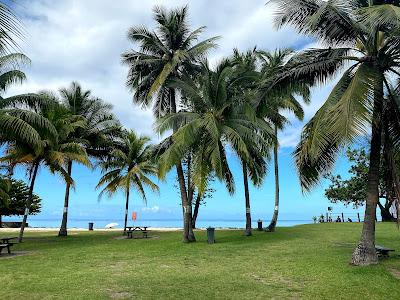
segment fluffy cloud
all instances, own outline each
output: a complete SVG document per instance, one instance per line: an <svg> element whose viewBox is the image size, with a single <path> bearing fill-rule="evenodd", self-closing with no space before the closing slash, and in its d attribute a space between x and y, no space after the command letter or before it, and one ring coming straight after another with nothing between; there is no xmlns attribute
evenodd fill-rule
<svg viewBox="0 0 400 300"><path fill-rule="evenodd" d="M125 1L117 3L110 0L66 0L62 1L44 0L26 1L16 6L18 14L22 17L27 33L27 38L23 47L25 52L32 60L32 66L27 70L28 82L21 86L12 88L8 94L37 91L44 89L56 90L60 87L68 85L73 80L79 81L84 88L92 90L93 94L113 104L115 112L125 126L157 139L152 130L153 118L150 110L145 110L132 104L132 97L125 85L127 69L119 63L121 53L134 46L125 38L129 26L141 24L153 29L152 9L155 4L170 7L186 5L187 1L178 0L158 1ZM190 20L193 28L205 25L207 29L203 38L220 35L219 49L211 53L211 61L216 61L229 54L235 46L242 50L257 46L264 49L274 49L278 47L288 47L301 48L311 42L289 29L277 31L273 28L273 7L265 5L265 0L243 1L239 0L225 1L200 0L189 2ZM281 146L292 146L295 142L294 135L298 136L302 123L296 122L282 136ZM307 118L313 113L318 105L306 109ZM315 97L321 102L319 90Z"/></svg>
<svg viewBox="0 0 400 300"><path fill-rule="evenodd" d="M151 207L144 207L140 210L143 212L158 213L160 211L160 207L158 206L155 206Z"/></svg>

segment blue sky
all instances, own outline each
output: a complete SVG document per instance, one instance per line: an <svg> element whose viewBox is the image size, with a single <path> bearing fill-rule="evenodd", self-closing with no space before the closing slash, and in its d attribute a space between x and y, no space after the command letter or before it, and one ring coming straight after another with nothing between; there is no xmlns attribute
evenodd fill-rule
<svg viewBox="0 0 400 300"><path fill-rule="evenodd" d="M32 65L25 70L29 80L21 86L12 87L8 95L46 89L55 91L75 80L81 83L84 88L92 90L93 94L113 104L115 113L126 127L151 136L154 143L160 139L152 130L153 117L150 110L144 110L132 104L132 97L125 85L127 70L119 61L122 52L133 47L126 39L126 32L130 26L141 24L153 28L152 7L158 5L173 7L189 4L190 19L193 29L203 25L208 26L203 38L220 35L219 48L210 54L210 60L214 62L231 53L234 47L244 50L255 47L272 50L279 47L288 47L299 49L315 46L311 39L299 35L289 28L276 31L272 23L273 7L265 5L265 0L244 1L236 0L213 1L209 0L183 1L125 1L118 4L110 0L60 1L36 0L32 1L19 1L14 5L25 26L28 35L22 45L23 50L32 60ZM329 203L324 197L324 183L308 195L302 195L291 154L298 141L303 123L293 119L293 124L280 134L281 218L286 219L306 219L325 211ZM123 195L118 195L112 199L104 199L99 202L94 188L100 176L99 171L76 166L73 175L77 183L75 192L71 194L70 218L100 218L118 216L123 213ZM215 195L200 212L200 218L244 219L244 205L241 169L235 157L229 157L235 177L237 189L235 196L230 197L223 186L217 183ZM174 185L175 174L171 171L166 182L160 182L160 195L149 193L147 206L132 192L132 210L137 210L141 218L180 218L179 194ZM59 177L52 175L41 169L35 190L43 199L43 211L40 218L60 218L62 210L64 193L64 185ZM254 219L269 219L273 210L273 177L271 171L260 189L251 188L252 211ZM334 84L334 80L325 86L313 88L312 104L305 107L305 122L309 119L321 105ZM348 165L342 158L337 165L337 171L344 172ZM353 211L338 205L336 211ZM23 177L24 173L20 169L18 176Z"/></svg>

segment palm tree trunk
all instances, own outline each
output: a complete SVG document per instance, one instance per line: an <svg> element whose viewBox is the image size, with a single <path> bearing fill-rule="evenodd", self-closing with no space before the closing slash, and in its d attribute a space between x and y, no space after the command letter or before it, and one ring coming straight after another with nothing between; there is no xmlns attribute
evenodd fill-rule
<svg viewBox="0 0 400 300"><path fill-rule="evenodd" d="M372 123L372 131L370 155L370 163L368 175L367 190L367 195L365 211L365 215L361 237L360 241L353 253L351 263L354 265L365 265L376 264L378 260L375 248L375 231L376 209L379 198L379 175L381 152L382 118L383 86L383 81L378 89L375 91L374 100L374 105Z"/></svg>
<svg viewBox="0 0 400 300"><path fill-rule="evenodd" d="M189 241L191 242L195 242L196 240L193 230L192 221L192 204L194 192L194 187L191 181L191 155L189 155L187 162L187 181L188 201L188 206L190 206L190 214L188 222L189 230Z"/></svg>
<svg viewBox="0 0 400 300"><path fill-rule="evenodd" d="M267 231L272 232L276 231L275 230L278 218L279 206L279 179L278 158L278 144L277 140L276 141L274 147L274 163L275 183L275 204L273 216L269 225L267 229ZM275 137L277 138L277 126L275 126Z"/></svg>
<svg viewBox="0 0 400 300"><path fill-rule="evenodd" d="M199 193L196 198L194 210L192 220L192 228L195 229L196 227L196 223L198 215L198 213L200 205L201 197Z"/></svg>
<svg viewBox="0 0 400 300"><path fill-rule="evenodd" d="M69 202L70 187L70 183L68 181L66 184L66 188L63 213L62 221L58 235L59 236L66 236L68 235L67 230L68 212ZM72 171L72 161L69 161L68 163L67 170L69 177L71 177Z"/></svg>
<svg viewBox="0 0 400 300"><path fill-rule="evenodd" d="M250 236L252 235L251 218L250 206L249 189L248 183L247 168L246 164L244 161L242 162L243 172L244 188L245 194L245 198L246 218L246 223L245 236Z"/></svg>
<svg viewBox="0 0 400 300"><path fill-rule="evenodd" d="M393 197L396 204L397 214L395 221L397 221L398 227L400 224L400 209L399 205L400 197L400 181L399 176L397 171L397 167L394 160L391 141L390 140L389 146L386 151L387 151L388 160L388 164L391 171L392 180L393 184Z"/></svg>
<svg viewBox="0 0 400 300"><path fill-rule="evenodd" d="M24 215L23 220L21 224L18 242L22 242L24 232L25 226L26 228L27 218L28 216L30 211L30 207L32 202L33 196L33 191L36 178L40 162L39 161L35 161L33 165L33 171L30 184L28 200L27 201Z"/></svg>
<svg viewBox="0 0 400 300"><path fill-rule="evenodd" d="M183 242L185 243L195 241L193 232L191 229L191 205L189 206L187 190L185 181L184 174L181 161L176 166L177 173L179 186L181 195L181 199L183 211ZM177 110L176 105L175 89L170 89L170 113L176 113ZM177 130L174 126L173 130L174 134Z"/></svg>
<svg viewBox="0 0 400 300"><path fill-rule="evenodd" d="M183 170L181 162L180 164L179 162L176 166L181 196L183 212L183 242L186 243L190 242L190 229L189 231L190 226L189 222L191 217L191 206L188 205L188 201L186 187L185 183Z"/></svg>
<svg viewBox="0 0 400 300"><path fill-rule="evenodd" d="M129 195L130 191L129 188L127 188L126 193L126 200L125 211L124 228L124 236L126 233L126 231L128 219L129 200Z"/></svg>
<svg viewBox="0 0 400 300"><path fill-rule="evenodd" d="M0 228L4 227L3 226L2 221L2 216L0 213Z"/></svg>

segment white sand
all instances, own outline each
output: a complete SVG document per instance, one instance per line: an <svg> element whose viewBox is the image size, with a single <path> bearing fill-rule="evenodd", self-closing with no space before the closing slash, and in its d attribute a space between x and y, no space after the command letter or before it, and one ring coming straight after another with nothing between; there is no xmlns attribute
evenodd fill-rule
<svg viewBox="0 0 400 300"><path fill-rule="evenodd" d="M59 228L41 228L37 227L31 228L32 227L29 227L25 228L26 233L27 232L44 232L49 231L47 232L54 231L59 231ZM183 229L181 228L157 228L149 227L148 230L151 231L178 231ZM0 233L3 232L17 232L21 229L17 228L0 228ZM94 231L99 231L103 232L112 231L122 231L123 229L124 228L100 229L95 228ZM90 231L86 228L69 228L68 231L71 232L75 232Z"/></svg>

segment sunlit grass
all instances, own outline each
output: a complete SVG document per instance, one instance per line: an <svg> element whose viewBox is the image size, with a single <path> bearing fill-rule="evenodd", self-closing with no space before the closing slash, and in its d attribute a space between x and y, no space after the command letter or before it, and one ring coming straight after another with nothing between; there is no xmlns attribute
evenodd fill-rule
<svg viewBox="0 0 400 300"><path fill-rule="evenodd" d="M206 244L206 233L202 231L196 234L198 242L193 244L182 244L180 232L151 232L157 238L128 240L115 238L122 234L115 232L88 232L74 233L67 238L57 238L55 232L28 233L25 242L15 247L16 252L26 251L28 255L0 259L1 299L42 299L46 298L89 299L125 298L202 299L220 298L231 299L305 298L322 299L400 299L400 258L395 254L378 265L364 268L350 266L348 262L361 230L361 224L327 224L305 225L289 228L280 228L274 233L257 232L251 237L244 237L241 231L216 231L216 244L210 245ZM394 224L377 224L377 243L393 248L400 252L400 233ZM0 236L12 234L1 231Z"/></svg>

